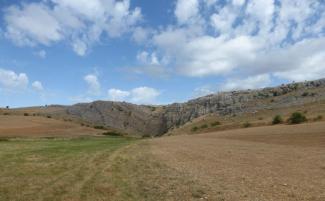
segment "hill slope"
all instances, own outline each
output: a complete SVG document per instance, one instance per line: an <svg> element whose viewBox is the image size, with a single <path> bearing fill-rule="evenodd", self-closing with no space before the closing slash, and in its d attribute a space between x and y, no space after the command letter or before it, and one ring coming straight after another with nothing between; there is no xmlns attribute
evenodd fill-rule
<svg viewBox="0 0 325 201"><path fill-rule="evenodd" d="M268 110L280 110L284 108L294 107L298 108L306 104L317 104L325 100L325 79L320 80L283 85L273 88L267 88L259 90L252 90L225 92L194 99L184 103L177 103L164 106L152 106L138 105L122 102L98 101L91 103L78 104L71 106L58 106L39 109L39 112L45 114L49 113L57 118L67 118L75 121L88 123L93 126L99 125L114 129L120 132L125 132L130 134L159 136L164 134L189 122L200 117L212 114L219 117L232 116L236 116L246 114L254 114L259 111Z"/></svg>

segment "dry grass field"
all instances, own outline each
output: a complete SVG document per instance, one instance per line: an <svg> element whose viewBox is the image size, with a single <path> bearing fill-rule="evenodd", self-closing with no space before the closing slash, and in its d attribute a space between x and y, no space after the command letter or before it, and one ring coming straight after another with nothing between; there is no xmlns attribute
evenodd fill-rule
<svg viewBox="0 0 325 201"><path fill-rule="evenodd" d="M72 122L67 122L50 118L16 115L0 115L0 201L42 200L57 201L100 201L104 200L125 201L188 201L197 200L226 201L296 201L300 200L317 201L325 201L325 123L321 121L296 125L289 125L263 126L248 128L242 128L198 134L169 136L154 139L138 140L119 137L98 137L99 130L81 126Z"/></svg>
<svg viewBox="0 0 325 201"><path fill-rule="evenodd" d="M186 136L173 136L156 139L141 141L123 150L116 156L115 161L116 176L122 180L120 191L124 196L122 200L142 200L155 201L159 200L178 201L204 200L219 201L325 201L325 126L322 122L289 126L285 125L241 129Z"/></svg>
<svg viewBox="0 0 325 201"><path fill-rule="evenodd" d="M104 131L97 130L92 128L82 126L78 124L71 122L66 122L61 120L57 120L50 118L35 116L9 115L0 115L0 137L73 137L95 135L100 134Z"/></svg>

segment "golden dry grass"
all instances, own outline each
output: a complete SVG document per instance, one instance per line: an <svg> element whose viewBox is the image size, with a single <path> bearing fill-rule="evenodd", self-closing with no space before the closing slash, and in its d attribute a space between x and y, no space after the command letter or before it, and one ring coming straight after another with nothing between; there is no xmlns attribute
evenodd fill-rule
<svg viewBox="0 0 325 201"><path fill-rule="evenodd" d="M73 137L95 135L100 134L104 131L97 130L92 128L90 128L71 122L67 122L50 118L34 116L10 115L0 115L0 137Z"/></svg>

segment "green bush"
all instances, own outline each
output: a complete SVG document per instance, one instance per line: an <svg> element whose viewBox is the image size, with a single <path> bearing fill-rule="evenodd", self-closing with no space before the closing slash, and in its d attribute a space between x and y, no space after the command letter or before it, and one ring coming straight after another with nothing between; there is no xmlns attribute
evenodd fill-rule
<svg viewBox="0 0 325 201"><path fill-rule="evenodd" d="M199 128L197 126L193 126L195 127L192 127L191 131L194 132L196 132Z"/></svg>
<svg viewBox="0 0 325 201"><path fill-rule="evenodd" d="M101 129L102 130L106 128L103 126L102 126L97 125L93 127L96 129Z"/></svg>
<svg viewBox="0 0 325 201"><path fill-rule="evenodd" d="M304 114L303 114L299 112L294 112L290 117L288 120L288 123L293 124L299 124L307 121L307 119Z"/></svg>
<svg viewBox="0 0 325 201"><path fill-rule="evenodd" d="M110 136L117 137L122 136L120 133L112 131L109 131L102 134L106 136Z"/></svg>
<svg viewBox="0 0 325 201"><path fill-rule="evenodd" d="M153 137L149 134L146 134L142 135L142 138L149 138Z"/></svg>
<svg viewBox="0 0 325 201"><path fill-rule="evenodd" d="M283 120L281 116L280 115L276 115L273 119L272 124L275 125L275 124L279 124L283 123Z"/></svg>
<svg viewBox="0 0 325 201"><path fill-rule="evenodd" d="M0 142L5 142L9 141L9 139L4 137L0 137Z"/></svg>
<svg viewBox="0 0 325 201"><path fill-rule="evenodd" d="M47 115L47 118L53 118L49 115Z"/></svg>
<svg viewBox="0 0 325 201"><path fill-rule="evenodd" d="M243 125L244 128L247 128L252 126L251 123L247 122L246 121Z"/></svg>
<svg viewBox="0 0 325 201"><path fill-rule="evenodd" d="M212 122L211 125L210 123L211 127L215 127L219 125L220 125L222 124L218 121L214 121L216 122Z"/></svg>
<svg viewBox="0 0 325 201"><path fill-rule="evenodd" d="M29 114L28 113L24 113L24 116L29 116Z"/></svg>
<svg viewBox="0 0 325 201"><path fill-rule="evenodd" d="M304 97L305 97L309 96L309 92L305 92L301 95Z"/></svg>
<svg viewBox="0 0 325 201"><path fill-rule="evenodd" d="M203 129L208 128L208 125L207 124L203 124L203 126L202 124L200 128Z"/></svg>

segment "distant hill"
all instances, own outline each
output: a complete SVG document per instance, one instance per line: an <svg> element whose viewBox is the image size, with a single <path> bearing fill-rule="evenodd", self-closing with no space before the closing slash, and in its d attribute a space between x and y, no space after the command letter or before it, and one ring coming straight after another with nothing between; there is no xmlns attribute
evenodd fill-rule
<svg viewBox="0 0 325 201"><path fill-rule="evenodd" d="M46 108L33 108L29 110L32 112L37 112L44 115L49 114L56 118L64 118L79 122L83 122L92 126L102 126L122 132L134 135L140 135L161 136L198 118L208 115L212 115L216 117L232 117L256 113L267 110L280 110L286 108L294 108L299 109L299 107L308 104L319 103L325 100L325 78L318 80L287 84L272 88L266 88L258 90L248 90L225 92L213 94L188 101L184 103L178 103L162 106L155 106L137 105L124 102L98 101L90 103L85 103L68 106L50 106Z"/></svg>

